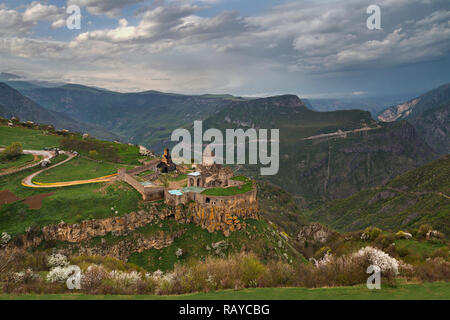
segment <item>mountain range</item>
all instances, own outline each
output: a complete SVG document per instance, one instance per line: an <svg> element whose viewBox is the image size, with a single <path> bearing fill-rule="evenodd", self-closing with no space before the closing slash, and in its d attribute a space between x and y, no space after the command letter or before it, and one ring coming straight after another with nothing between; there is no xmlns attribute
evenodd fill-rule
<svg viewBox="0 0 450 320"><path fill-rule="evenodd" d="M380 113L381 118L374 120L370 112L356 109L320 112L312 110L314 101L303 101L293 94L264 98L245 98L228 95L187 95L150 91L135 93L123 93L73 84L45 87L38 84L15 79L7 82L18 90L13 89L4 83L0 88L0 115L7 117L14 115L26 120L53 124L57 127L82 132L88 132L97 137L111 140L115 139L144 145L158 152L171 145L170 134L176 128L191 128L194 120L204 120L203 129L250 128L280 129L280 169L277 175L263 178L294 194L299 202L309 206L313 203L348 197L363 189L383 185L396 176L426 163L448 152L448 109L449 85L445 85L414 100L414 112L398 117L387 118L388 110ZM259 170L259 166L236 166L237 170L256 177Z"/></svg>
<svg viewBox="0 0 450 320"><path fill-rule="evenodd" d="M197 96L165 93L154 91L149 91L137 93L121 93L78 85L69 84L60 87L52 88L21 88L22 93L45 108L57 112L61 112L78 121L96 124L117 135L124 141L142 144L149 146L157 151L162 151L170 139L170 134L174 129L185 126L195 120L200 120L206 118L231 101L243 99L227 95L201 95Z"/></svg>
<svg viewBox="0 0 450 320"><path fill-rule="evenodd" d="M117 138L117 136L108 132L101 127L94 124L90 124L75 120L65 114L45 109L30 99L24 96L18 91L4 83L0 83L0 116L6 118L18 117L22 121L30 121L42 124L51 124L58 129L65 129L78 132L88 132L100 138L105 139L112 140Z"/></svg>

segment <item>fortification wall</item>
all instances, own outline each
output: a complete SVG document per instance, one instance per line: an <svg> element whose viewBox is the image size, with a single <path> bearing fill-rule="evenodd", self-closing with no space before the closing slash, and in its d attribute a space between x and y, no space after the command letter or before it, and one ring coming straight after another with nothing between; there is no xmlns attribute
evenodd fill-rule
<svg viewBox="0 0 450 320"><path fill-rule="evenodd" d="M169 193L167 189L164 192L164 196L166 204L174 206L181 204L186 204L191 201L198 203L205 207L214 206L228 206L239 205L243 206L252 204L257 202L257 192L256 185L253 183L252 190L245 193L238 194L229 196L217 196L207 195L199 193L193 192L186 192L181 195L173 195Z"/></svg>
<svg viewBox="0 0 450 320"><path fill-rule="evenodd" d="M118 177L117 175L118 180L123 181L127 183L137 190L143 197L143 201L148 201L159 200L164 199L164 188L157 186L144 186L138 181L129 173L130 171L123 168L118 169ZM146 168L140 172L147 170ZM131 169L134 170L136 169Z"/></svg>
<svg viewBox="0 0 450 320"><path fill-rule="evenodd" d="M132 174L138 174L147 170L156 170L156 166L159 162L159 160L157 158L156 160L152 160L142 166L135 168L126 170L127 173Z"/></svg>

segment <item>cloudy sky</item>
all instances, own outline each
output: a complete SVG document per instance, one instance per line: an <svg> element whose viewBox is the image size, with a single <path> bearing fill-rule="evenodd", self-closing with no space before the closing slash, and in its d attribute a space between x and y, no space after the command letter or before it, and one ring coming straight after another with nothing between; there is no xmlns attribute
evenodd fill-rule
<svg viewBox="0 0 450 320"><path fill-rule="evenodd" d="M53 0L44 1L0 0L0 71L18 74L29 79L60 81L85 84L121 91L157 90L184 93L229 93L237 95L256 96L291 93L306 97L336 97L365 96L425 91L450 81L450 0L309 0L202 0ZM81 29L69 30L66 25L67 18L66 7L77 4L81 9ZM369 5L378 5L381 9L381 30L369 30L365 24L369 15L366 11Z"/></svg>

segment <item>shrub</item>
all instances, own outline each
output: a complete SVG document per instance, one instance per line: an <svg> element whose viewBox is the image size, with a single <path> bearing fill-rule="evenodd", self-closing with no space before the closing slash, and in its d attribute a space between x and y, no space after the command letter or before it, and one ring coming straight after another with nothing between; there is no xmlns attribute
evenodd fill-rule
<svg viewBox="0 0 450 320"><path fill-rule="evenodd" d="M259 278L261 277L264 272L264 267L261 263L256 257L252 255L247 255L249 256L244 256L240 264L240 270L242 275L241 277L243 284L247 287L256 287L258 283Z"/></svg>
<svg viewBox="0 0 450 320"><path fill-rule="evenodd" d="M135 271L129 272L127 272L114 270L110 272L109 277L111 279L117 283L117 285L125 287L131 286L136 284L142 278L141 274Z"/></svg>
<svg viewBox="0 0 450 320"><path fill-rule="evenodd" d="M0 248L2 248L6 247L6 246L11 239L11 237L7 232L3 232L0 238Z"/></svg>
<svg viewBox="0 0 450 320"><path fill-rule="evenodd" d="M92 265L87 268L87 269L83 274L81 280L81 288L85 291L91 293L95 293L95 292L101 285L103 280L109 277L109 275L107 271L101 266L96 265Z"/></svg>
<svg viewBox="0 0 450 320"><path fill-rule="evenodd" d="M62 254L57 253L48 257L47 263L48 267L52 268L59 267L67 267L69 264L69 262L66 256Z"/></svg>
<svg viewBox="0 0 450 320"><path fill-rule="evenodd" d="M432 228L431 226L427 224L424 224L419 227L418 234L421 238L425 238L427 233L432 230Z"/></svg>
<svg viewBox="0 0 450 320"><path fill-rule="evenodd" d="M290 264L284 263L280 261L270 261L267 265L264 272L263 276L261 278L259 285L262 287L270 287L289 286L295 284L295 275L294 268Z"/></svg>
<svg viewBox="0 0 450 320"><path fill-rule="evenodd" d="M405 247L401 248L397 248L396 250L396 254L397 253L399 257L403 258L407 256L411 253L409 249Z"/></svg>
<svg viewBox="0 0 450 320"><path fill-rule="evenodd" d="M448 259L450 255L449 252L449 248L447 247L442 247L438 249L437 249L432 253L432 257L436 258L439 257L446 259Z"/></svg>
<svg viewBox="0 0 450 320"><path fill-rule="evenodd" d="M95 150L90 150L88 153L89 157L95 159L98 157L98 152Z"/></svg>
<svg viewBox="0 0 450 320"><path fill-rule="evenodd" d="M47 275L47 281L53 283L58 282L62 283L65 282L74 271L74 269L72 266L64 267L60 267L58 266L54 268L50 270L50 271Z"/></svg>
<svg viewBox="0 0 450 320"><path fill-rule="evenodd" d="M331 249L327 246L323 246L325 247L321 247L315 254L315 258L317 259L321 259L327 254L331 252Z"/></svg>
<svg viewBox="0 0 450 320"><path fill-rule="evenodd" d="M391 257L384 252L378 249L368 246L360 250L351 256L354 258L363 257L372 265L376 265L380 268L383 273L392 273L396 276L398 273L399 263L396 259Z"/></svg>
<svg viewBox="0 0 450 320"><path fill-rule="evenodd" d="M374 241L382 232L382 230L376 227L367 227L364 231L362 235L361 234L361 239L367 241Z"/></svg>
<svg viewBox="0 0 450 320"><path fill-rule="evenodd" d="M450 280L450 262L446 261L443 258L439 257L437 258L429 259L424 263L420 265L415 268L416 274L420 280L425 281L437 281L441 280L448 281Z"/></svg>
<svg viewBox="0 0 450 320"><path fill-rule="evenodd" d="M375 243L377 247L379 247L384 250L385 250L393 244L395 240L395 236L392 234L382 234L378 236L374 242Z"/></svg>
<svg viewBox="0 0 450 320"><path fill-rule="evenodd" d="M30 283L41 279L41 278L38 274L34 273L32 269L30 268L28 269L20 272L16 272L12 274L12 281L17 284L28 283Z"/></svg>
<svg viewBox="0 0 450 320"><path fill-rule="evenodd" d="M22 154L23 153L23 149L22 144L18 142L15 142L5 148L0 154L0 161L3 160L11 160L16 158Z"/></svg>

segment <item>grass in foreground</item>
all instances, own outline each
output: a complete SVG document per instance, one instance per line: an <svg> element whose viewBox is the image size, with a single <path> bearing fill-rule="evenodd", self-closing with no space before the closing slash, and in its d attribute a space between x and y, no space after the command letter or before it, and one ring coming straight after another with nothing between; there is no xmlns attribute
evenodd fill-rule
<svg viewBox="0 0 450 320"><path fill-rule="evenodd" d="M101 300L105 299L114 300L190 300L249 300L253 299L262 300L423 300L450 300L450 282L432 282L434 283L412 284L405 284L394 287L383 287L379 290L370 290L364 285L349 287L321 288L310 289L306 288L259 288L239 290L227 290L215 292L165 296L151 295L132 295L128 296L120 295L90 295L74 293L75 294L13 295L1 294L0 299L7 300Z"/></svg>

